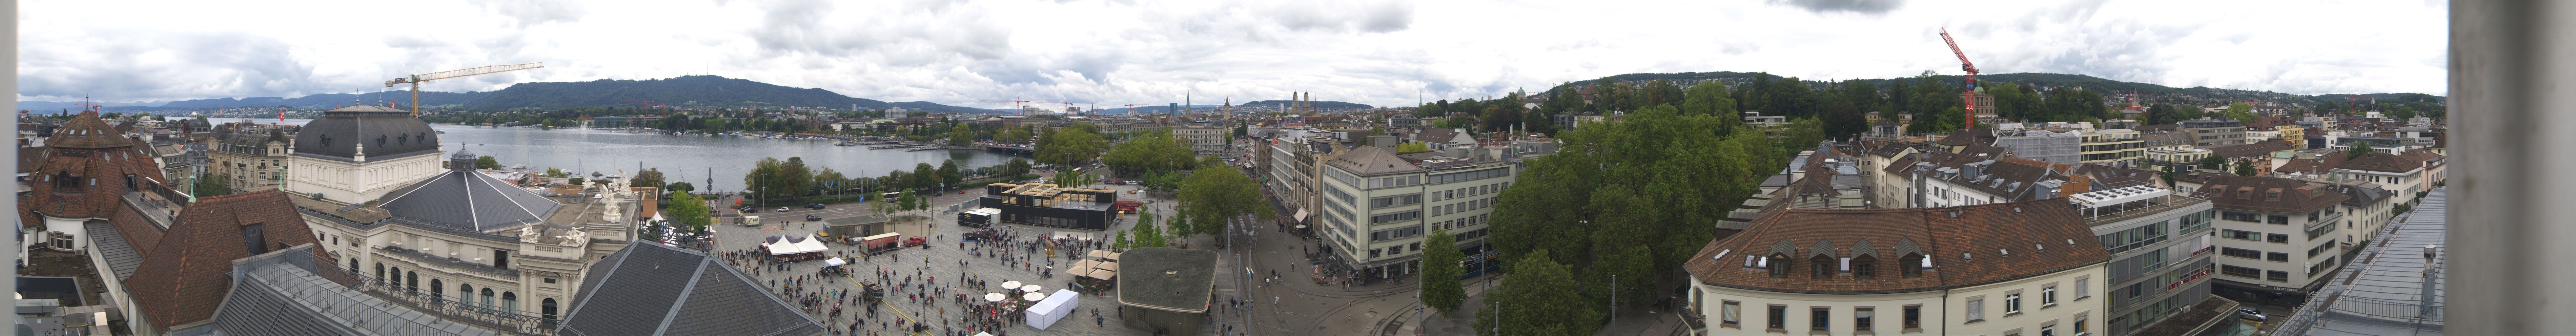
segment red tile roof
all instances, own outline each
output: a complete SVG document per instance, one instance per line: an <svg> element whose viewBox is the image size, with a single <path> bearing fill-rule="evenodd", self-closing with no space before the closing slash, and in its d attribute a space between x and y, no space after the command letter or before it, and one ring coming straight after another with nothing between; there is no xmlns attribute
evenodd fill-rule
<svg viewBox="0 0 2576 336"><path fill-rule="evenodd" d="M2195 195L2210 199L2216 209L2287 214L2307 213L2336 205L2350 197L2340 193L2329 191L2322 187L2287 178L2222 175L2208 177L2201 187L2194 191Z"/></svg>
<svg viewBox="0 0 2576 336"><path fill-rule="evenodd" d="M1766 214L1744 232L1711 243L1684 265L1696 279L1720 286L1786 292L1831 293L1869 293L1917 291L1977 285L2056 272L2106 261L2109 257L2073 205L2059 199L2038 200L1956 207L1849 210L1788 209ZM1829 279L1813 279L1809 259L1821 255L1831 258L1870 256L1879 261L1874 280L1862 280L1841 273ZM1776 255L1787 257L1791 268L1787 278L1772 278L1767 270L1743 266L1747 257ZM1911 253L1930 257L1935 267L1919 277L1903 277L1904 258Z"/></svg>
<svg viewBox="0 0 2576 336"><path fill-rule="evenodd" d="M146 252L137 272L125 282L135 301L150 303L141 305L148 320L153 322L156 331L166 332L170 327L204 320L212 316L229 289L234 260L254 255L245 242L245 226L260 225L264 248L271 250L317 242L283 191L269 191L202 198L186 207L174 225ZM330 258L315 248L316 255L326 261Z"/></svg>
<svg viewBox="0 0 2576 336"><path fill-rule="evenodd" d="M2380 152L2372 152L2343 162L2334 168L2357 170L2398 173L2406 172L2422 168L2425 162L2420 160L2410 160L2396 155Z"/></svg>

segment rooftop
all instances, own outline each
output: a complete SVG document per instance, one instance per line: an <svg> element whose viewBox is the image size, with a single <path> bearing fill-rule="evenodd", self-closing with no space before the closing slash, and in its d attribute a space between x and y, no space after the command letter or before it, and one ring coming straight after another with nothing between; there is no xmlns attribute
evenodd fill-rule
<svg viewBox="0 0 2576 336"><path fill-rule="evenodd" d="M1139 248L1128 250L1119 256L1120 269L1117 286L1120 304L1187 313L1205 313L1212 301L1218 253L1208 250L1161 248Z"/></svg>
<svg viewBox="0 0 2576 336"><path fill-rule="evenodd" d="M824 333L825 329L817 322L761 288L734 268L723 264L703 253L651 243L631 244L592 265L590 274L583 277L578 294L567 309L558 332L565 335L808 335Z"/></svg>
<svg viewBox="0 0 2576 336"><path fill-rule="evenodd" d="M2357 253L2359 261L2345 266L2302 306L2284 319L2276 333L2291 335L2442 335L2444 330L2446 300L2445 271L2441 249L2447 239L2447 187L2436 187L2429 192L2417 209L2384 226L2377 240Z"/></svg>
<svg viewBox="0 0 2576 336"><path fill-rule="evenodd" d="M1919 291L1976 285L2051 273L2102 262L2109 257L2075 207L2057 199L1953 207L1849 210L1788 209L1765 213L1743 232L1711 243L1685 264L1686 270L1703 281L1720 286L1771 291L1811 293L1882 293ZM1874 279L1860 279L1846 271L1827 279L1813 279L1805 261L1816 257L1874 259L1889 267L1877 268ZM1901 276L1901 270L1910 255L1929 256L1933 267L1918 277ZM1763 256L1786 258L1792 269L1787 277L1772 277L1761 265Z"/></svg>
<svg viewBox="0 0 2576 336"><path fill-rule="evenodd" d="M2325 187L2313 185L2289 178L2217 175L2207 177L2200 189L2193 191L2194 195L2212 200L2218 209L2284 214L2308 213L2333 206L2349 198L2341 193L2328 191Z"/></svg>

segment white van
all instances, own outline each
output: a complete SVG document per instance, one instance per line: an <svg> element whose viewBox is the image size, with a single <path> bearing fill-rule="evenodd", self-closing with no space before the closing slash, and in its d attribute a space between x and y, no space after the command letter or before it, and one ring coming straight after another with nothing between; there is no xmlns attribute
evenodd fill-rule
<svg viewBox="0 0 2576 336"><path fill-rule="evenodd" d="M750 227L755 227L762 226L763 224L761 216L741 216L743 226Z"/></svg>

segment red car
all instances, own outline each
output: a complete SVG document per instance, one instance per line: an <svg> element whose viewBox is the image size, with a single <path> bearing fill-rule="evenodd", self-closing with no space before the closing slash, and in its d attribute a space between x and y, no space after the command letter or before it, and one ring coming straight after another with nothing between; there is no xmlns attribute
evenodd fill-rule
<svg viewBox="0 0 2576 336"><path fill-rule="evenodd" d="M919 246L926 245L926 239L922 237L914 236L916 237L911 237L904 242L905 246Z"/></svg>

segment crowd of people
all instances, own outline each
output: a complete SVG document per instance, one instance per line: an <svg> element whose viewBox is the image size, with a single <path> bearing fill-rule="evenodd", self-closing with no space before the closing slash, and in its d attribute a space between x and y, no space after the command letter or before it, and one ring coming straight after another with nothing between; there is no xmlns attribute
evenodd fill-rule
<svg viewBox="0 0 2576 336"><path fill-rule="evenodd" d="M1096 240L1050 235L1025 236L1005 229L979 234L983 239L971 242L960 240L959 247L975 257L954 260L958 272L946 281L936 278L930 258L922 258L919 264L905 263L900 253L887 253L883 262L858 250L859 246L833 245L831 250L795 255L770 255L761 246L717 253L724 262L760 279L774 293L822 323L831 335L900 335L915 334L970 335L980 332L1006 336L1010 326L1026 319L1024 307L1036 303L1023 300L1019 289L998 287L1011 279L991 280L965 270L979 262L1032 273L1023 283L1039 278L1033 275L1049 270L1056 262L1053 257L1077 260L1092 249L1106 248ZM829 258L842 258L850 264L801 270L798 266ZM1104 327L1108 318L1093 308L1091 322ZM998 302L986 301L983 293L1001 293L1008 297ZM883 295L872 298L868 284L877 284ZM879 305L894 311L881 315ZM1056 256L1044 256L1049 249L1056 249Z"/></svg>

